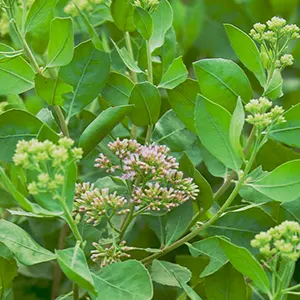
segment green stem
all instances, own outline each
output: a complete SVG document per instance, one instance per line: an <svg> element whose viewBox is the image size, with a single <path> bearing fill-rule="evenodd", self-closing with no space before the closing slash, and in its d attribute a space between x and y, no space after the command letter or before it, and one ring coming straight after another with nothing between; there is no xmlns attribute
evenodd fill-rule
<svg viewBox="0 0 300 300"><path fill-rule="evenodd" d="M25 31L25 26L27 11L27 0L23 0L23 4L22 19L22 25L21 29L23 35Z"/></svg>
<svg viewBox="0 0 300 300"><path fill-rule="evenodd" d="M255 146L252 153L250 158L245 167L243 175L238 181L235 187L223 205L218 212L213 215L209 220L200 227L194 230L169 246L164 248L161 252L155 253L152 255L143 259L142 263L146 264L150 263L154 259L155 259L172 251L181 246L195 237L202 231L206 229L219 219L222 214L224 213L234 200L243 185L248 173L251 168L256 156L258 143L259 138L255 141Z"/></svg>
<svg viewBox="0 0 300 300"><path fill-rule="evenodd" d="M300 289L300 284L298 284L296 285L291 287L283 290L283 292L287 292L297 290L295 289Z"/></svg>
<svg viewBox="0 0 300 300"><path fill-rule="evenodd" d="M146 42L147 61L147 65L148 67L147 71L148 81L151 83L153 83L153 75L152 58L150 46L150 42L148 39Z"/></svg>
<svg viewBox="0 0 300 300"><path fill-rule="evenodd" d="M125 39L126 47L129 53L130 57L134 60L133 48L132 47L131 40L129 32L125 32ZM138 82L137 75L134 71L130 71L131 77L134 83L137 83Z"/></svg>
<svg viewBox="0 0 300 300"><path fill-rule="evenodd" d="M145 144L150 144L151 140L152 132L152 127L153 127L152 125L148 125L147 131L146 135Z"/></svg>
<svg viewBox="0 0 300 300"><path fill-rule="evenodd" d="M60 125L62 132L65 135L63 136L69 137L69 134L68 127L63 114L61 108L58 106L54 106L54 108L56 112L57 116L59 120Z"/></svg>
<svg viewBox="0 0 300 300"><path fill-rule="evenodd" d="M60 198L60 200L59 198L60 204L63 209L66 220L76 240L82 244L83 242L83 240L77 226L74 221L69 209L64 199Z"/></svg>
<svg viewBox="0 0 300 300"><path fill-rule="evenodd" d="M73 287L73 300L79 300L79 291L78 284L77 286L74 282Z"/></svg>
<svg viewBox="0 0 300 300"><path fill-rule="evenodd" d="M130 211L126 217L125 221L122 226L120 232L119 239L122 241L123 238L127 229L131 222L134 216L134 204L131 204L130 209Z"/></svg>

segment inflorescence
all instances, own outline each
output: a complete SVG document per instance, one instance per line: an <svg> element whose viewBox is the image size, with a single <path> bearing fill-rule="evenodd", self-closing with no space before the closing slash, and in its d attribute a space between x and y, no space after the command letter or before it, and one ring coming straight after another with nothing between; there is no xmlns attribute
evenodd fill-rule
<svg viewBox="0 0 300 300"><path fill-rule="evenodd" d="M256 235L255 238L251 242L251 246L259 249L260 253L267 258L277 257L281 257L289 260L296 261L300 256L300 224L296 222L290 221L286 221L273 228L271 228L266 232L262 232Z"/></svg>
<svg viewBox="0 0 300 300"><path fill-rule="evenodd" d="M36 180L35 180L28 184L28 192L33 195L50 192L57 198L57 190L62 188L64 182L65 172L67 165L73 162L76 162L81 159L83 153L81 148L72 148L74 141L65 137L58 140L58 145L48 140L41 142L36 139L33 139L29 141L22 140L18 142L15 153L13 157L13 160L16 166L19 166L25 169L31 170L36 172Z"/></svg>
<svg viewBox="0 0 300 300"><path fill-rule="evenodd" d="M290 41L300 38L300 28L294 24L286 25L286 20L282 18L277 17L273 17L272 19L266 22L266 24L256 23L253 27L250 32L250 36L257 42L261 45L261 54L267 70L274 64L277 69L282 69L293 64L293 56L290 54L284 54L288 47Z"/></svg>
<svg viewBox="0 0 300 300"><path fill-rule="evenodd" d="M100 267L102 268L112 263L121 261L121 258L129 258L130 256L127 252L133 249L134 248L126 246L126 242L122 241L117 245L113 245L105 247L102 246L97 243L93 243L93 245L96 249L91 251L92 254L91 259L95 262L100 262Z"/></svg>
<svg viewBox="0 0 300 300"><path fill-rule="evenodd" d="M272 102L268 100L268 99L264 97L260 97L259 99L254 99L250 100L250 102L245 105L245 110L250 113L246 119L247 122L257 127L261 130L271 125L280 124L286 122L286 121L283 115L284 111L282 107L276 105L276 106L272 108ZM267 111L271 108L271 109L268 113Z"/></svg>
<svg viewBox="0 0 300 300"><path fill-rule="evenodd" d="M92 223L97 226L101 220L102 216L103 216L109 219L115 214L120 215L128 213L129 209L126 207L127 201L124 197L118 196L116 192L110 194L108 188L104 188L100 190L97 188L95 188L93 184L85 183L80 184L76 184L76 192L74 206L74 213L84 213L88 223Z"/></svg>
<svg viewBox="0 0 300 300"><path fill-rule="evenodd" d="M139 6L145 9L146 10L147 10L151 13L157 6L159 4L159 0L134 0L134 4L137 6Z"/></svg>
<svg viewBox="0 0 300 300"><path fill-rule="evenodd" d="M81 12L82 11L92 12L97 4L101 4L105 1L101 0L72 0L74 1L69 1L69 3L65 6L64 11L64 12L73 17L75 17L79 15L78 8Z"/></svg>

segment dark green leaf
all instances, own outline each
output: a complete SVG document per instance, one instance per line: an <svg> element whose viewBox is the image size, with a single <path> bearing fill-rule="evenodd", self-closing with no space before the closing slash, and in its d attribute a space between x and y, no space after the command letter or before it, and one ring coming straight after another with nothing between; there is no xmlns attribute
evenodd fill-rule
<svg viewBox="0 0 300 300"><path fill-rule="evenodd" d="M200 91L199 87L197 82L191 79L187 79L187 80L173 89L168 91L168 99L171 106L177 116L184 124L188 129L194 133L196 133L194 117L195 105L197 97Z"/></svg>
<svg viewBox="0 0 300 300"><path fill-rule="evenodd" d="M40 97L44 100L50 105L63 105L64 100L62 96L64 94L72 92L72 87L59 79L58 78L54 79L44 77L40 74L36 74L35 81L35 90L38 96Z"/></svg>
<svg viewBox="0 0 300 300"><path fill-rule="evenodd" d="M186 153L183 153L180 159L179 167L186 175L194 179L195 185L196 183L199 189L199 193L196 199L197 204L198 208L201 212L204 212L210 208L213 203L213 195L212 190L210 185L207 181L201 174L194 166L194 165Z"/></svg>
<svg viewBox="0 0 300 300"><path fill-rule="evenodd" d="M189 281L191 277L191 273L188 269L177 264L172 263L164 261L154 260L151 267L151 272L150 272L152 280L158 283L164 285L181 287L177 280L174 276L172 272L175 272L178 277L185 283Z"/></svg>
<svg viewBox="0 0 300 300"><path fill-rule="evenodd" d="M158 88L172 89L176 87L187 79L188 73L187 69L182 60L182 57L179 57L175 59L166 72L163 76L159 85Z"/></svg>
<svg viewBox="0 0 300 300"><path fill-rule="evenodd" d="M161 98L160 94L158 90L155 86L148 82L142 82L144 83L139 83L135 85L132 91L129 99L129 103L136 105L132 111L131 118L133 123L137 126L142 126L151 125L156 123L159 117L161 102Z"/></svg>
<svg viewBox="0 0 300 300"><path fill-rule="evenodd" d="M71 18L54 18L51 23L50 32L50 38L48 48L48 58L47 67L51 67L62 66L66 65L71 62L73 55L74 44L73 27L73 23Z"/></svg>
<svg viewBox="0 0 300 300"><path fill-rule="evenodd" d="M0 241L6 245L13 253L19 262L25 265L32 265L52 260L56 258L54 254L40 246L31 238L29 234L18 226L14 224L2 219L0 222Z"/></svg>
<svg viewBox="0 0 300 300"><path fill-rule="evenodd" d="M200 276L205 277L210 275L214 273L227 263L227 258L219 244L218 238L216 237L210 237L192 244L188 244L189 249L191 254L193 257L197 257L203 255L207 255L210 259L209 264L207 265L203 271Z"/></svg>
<svg viewBox="0 0 300 300"><path fill-rule="evenodd" d="M18 268L16 262L13 258L6 259L2 257L0 257L0 298L2 299L6 299L5 297L3 298L4 293L11 285L13 280L18 274Z"/></svg>
<svg viewBox="0 0 300 300"><path fill-rule="evenodd" d="M112 2L110 6L111 12L111 14L116 25L121 31L134 31L135 27L134 28L133 16L134 8L132 4L131 4L129 0L112 0Z"/></svg>
<svg viewBox="0 0 300 300"><path fill-rule="evenodd" d="M79 286L93 293L94 293L94 284L93 279L88 266L84 253L80 247L76 246L77 247L61 250L57 250L56 253L58 262L61 268L66 275L71 280Z"/></svg>
<svg viewBox="0 0 300 300"><path fill-rule="evenodd" d="M208 299L212 299L225 300L233 299L246 300L247 298L247 290L245 282L243 275L234 269L231 264L227 264L215 273L205 278L205 289Z"/></svg>
<svg viewBox="0 0 300 300"><path fill-rule="evenodd" d="M117 106L118 105L123 105L128 104L129 98L132 90L134 86L133 82L127 77L119 73L113 72L111 72L101 94L104 99L108 101L113 105Z"/></svg>
<svg viewBox="0 0 300 300"><path fill-rule="evenodd" d="M136 6L134 12L134 23L137 30L141 35L144 39L148 40L151 38L153 31L153 21L151 16L147 11L142 8L138 6Z"/></svg>
<svg viewBox="0 0 300 300"><path fill-rule="evenodd" d="M193 215L193 209L192 202L189 200L174 209L166 215L165 231L166 233L166 246L168 246L178 239L179 238L184 234L188 227L192 219Z"/></svg>
<svg viewBox="0 0 300 300"><path fill-rule="evenodd" d="M238 28L230 24L224 24L225 28L232 47L239 58L244 65L252 72L253 72L256 77L260 83L263 88L266 83L266 74L261 60L259 51L255 43L248 35Z"/></svg>
<svg viewBox="0 0 300 300"><path fill-rule="evenodd" d="M72 116L80 112L84 107L95 99L100 93L105 84L107 78L109 74L110 66L110 61L109 54L95 49L91 41L80 43L75 49L74 57L69 65L60 68L59 74L59 78L73 87L73 93L64 94L65 101L64 102L64 106L67 113L66 120L69 121Z"/></svg>
<svg viewBox="0 0 300 300"><path fill-rule="evenodd" d="M150 276L148 272L143 265L139 262L135 260L128 260L124 262L118 262L110 265L102 269L98 272L93 274L95 284L95 288L98 293L97 300L110 300L114 299L131 300L151 300L153 296L153 289Z"/></svg>
<svg viewBox="0 0 300 300"><path fill-rule="evenodd" d="M238 171L242 163L242 159L233 149L230 142L229 135L230 126L231 120L231 116L229 112L221 106L212 102L203 96L199 96L196 105L195 115L196 129L199 137L204 147L224 164L229 168Z"/></svg>
<svg viewBox="0 0 300 300"><path fill-rule="evenodd" d="M163 144L169 147L172 152L179 152L190 149L196 141L197 137L188 130L184 125L176 116L173 110L169 110L162 116L155 126L152 137L156 143Z"/></svg>
<svg viewBox="0 0 300 300"><path fill-rule="evenodd" d="M79 146L83 149L85 154L91 151L116 125L122 121L122 119L132 111L133 107L132 105L122 105L124 106L111 107L103 111L84 131L80 137L79 142Z"/></svg>
<svg viewBox="0 0 300 300"><path fill-rule="evenodd" d="M212 101L222 106L232 113L236 105L237 98L240 96L244 102L248 102L252 97L253 95L250 83L243 70L236 64L230 60L220 59L203 59L193 64L197 77L201 92L204 96L208 98Z"/></svg>
<svg viewBox="0 0 300 300"><path fill-rule="evenodd" d="M23 110L12 109L14 110L9 110L0 115L0 122L1 126L0 131L0 160L8 162L12 162L12 158L14 154L17 142L20 140L29 140L33 138L36 138L43 123L37 118L31 114Z"/></svg>

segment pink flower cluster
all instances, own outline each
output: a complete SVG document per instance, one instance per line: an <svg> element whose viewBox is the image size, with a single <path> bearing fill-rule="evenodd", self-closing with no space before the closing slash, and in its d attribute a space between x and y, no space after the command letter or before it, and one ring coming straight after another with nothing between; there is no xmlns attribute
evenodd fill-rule
<svg viewBox="0 0 300 300"><path fill-rule="evenodd" d="M184 178L183 173L178 170L178 164L175 158L169 155L169 149L165 146L153 144L149 145L140 145L137 141L125 139L121 141L118 138L116 141L108 144L109 149L119 158L120 162L118 165L114 165L106 156L100 153L96 161L95 167L106 169L106 172L110 173L117 170L122 173L121 178L132 181L133 185L131 202L135 203L139 209L158 211L162 209L170 210L190 199L194 200L197 196L199 192L198 186L194 183L192 178Z"/></svg>
<svg viewBox="0 0 300 300"><path fill-rule="evenodd" d="M75 214L80 213L84 213L88 223L92 222L95 226L101 221L101 217L104 216L109 219L115 214L119 215L128 213L129 209L125 207L127 203L127 201L124 197L118 196L116 192L109 194L109 189L107 188L100 190L94 187L94 185L89 183L84 183L82 184L76 184L76 192L74 204L74 208L73 213Z"/></svg>

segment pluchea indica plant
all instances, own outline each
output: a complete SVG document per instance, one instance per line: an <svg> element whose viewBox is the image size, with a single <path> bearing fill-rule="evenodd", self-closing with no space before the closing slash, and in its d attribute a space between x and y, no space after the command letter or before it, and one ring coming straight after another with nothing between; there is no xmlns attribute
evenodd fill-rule
<svg viewBox="0 0 300 300"><path fill-rule="evenodd" d="M300 178L299 140L300 117L298 71L300 27L287 20L297 20L297 10L292 1L284 6L275 1L265 1L259 5L259 17L251 20L256 1L227 1L133 0L34 0L1 0L0 5L0 96L0 299L55 299L128 300L167 299L248 300L252 299L287 300L300 298L299 260L300 250ZM243 20L234 19L221 28L210 23L217 18L216 7L220 8L228 21L235 10L243 14ZM259 20L269 20L264 23L254 23Z"/></svg>

